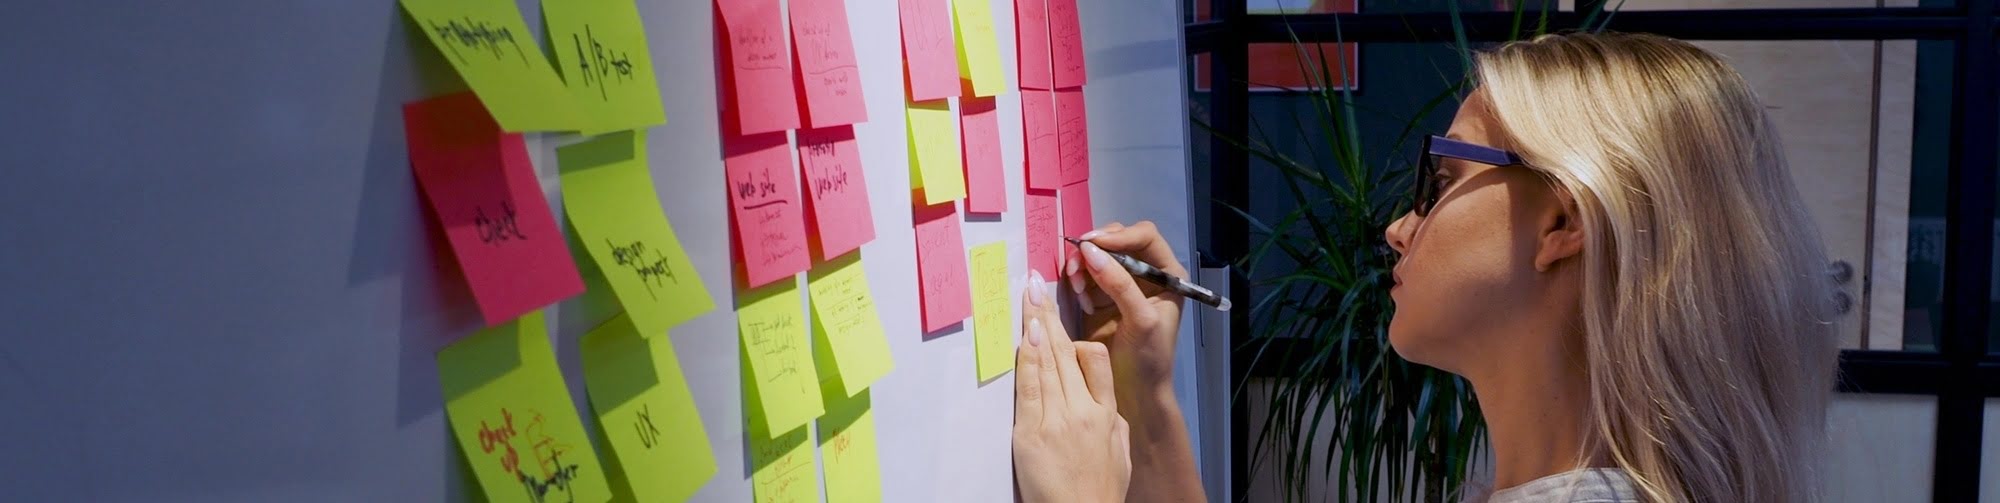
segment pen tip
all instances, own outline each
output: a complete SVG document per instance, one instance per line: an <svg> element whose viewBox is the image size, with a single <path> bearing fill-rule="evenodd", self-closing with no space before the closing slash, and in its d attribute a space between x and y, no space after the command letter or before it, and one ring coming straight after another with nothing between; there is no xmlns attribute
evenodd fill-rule
<svg viewBox="0 0 2000 503"><path fill-rule="evenodd" d="M1083 243L1083 241L1071 237L1065 236L1062 238L1069 243L1073 245L1079 245Z"/></svg>

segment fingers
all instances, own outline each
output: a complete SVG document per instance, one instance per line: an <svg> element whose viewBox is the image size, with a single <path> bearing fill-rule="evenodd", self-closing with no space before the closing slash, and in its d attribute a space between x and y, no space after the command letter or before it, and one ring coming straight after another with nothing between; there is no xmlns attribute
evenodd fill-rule
<svg viewBox="0 0 2000 503"><path fill-rule="evenodd" d="M1085 294L1087 285L1086 281L1087 277L1080 262L1081 258L1079 248L1073 247L1066 247L1063 264L1063 273L1068 279L1073 292L1079 295ZM1126 228L1123 224L1115 221L1107 225L1079 236L1079 240L1087 241L1091 240L1093 236L1118 232ZM1094 311L1094 306L1086 300L1080 305L1087 314Z"/></svg>
<svg viewBox="0 0 2000 503"><path fill-rule="evenodd" d="M1032 360L1032 365L1020 365L1016 373L1017 389L1022 381L1033 381L1036 389L1035 397L1040 399L1041 418L1060 418L1066 411L1067 395L1062 383L1053 348L1053 340L1067 337L1053 337L1043 314L1054 310L1054 301L1047 291L1046 282L1040 278L1039 273L1033 273L1023 304L1023 338L1026 343L1021 348L1024 360ZM1055 328L1060 329L1059 323Z"/></svg>
<svg viewBox="0 0 2000 503"><path fill-rule="evenodd" d="M1078 361L1089 395L1100 405L1116 413L1117 402L1114 390L1113 373L1108 349L1104 344L1095 342L1078 342L1074 344L1078 355Z"/></svg>
<svg viewBox="0 0 2000 503"><path fill-rule="evenodd" d="M1038 318L1033 321L1038 327L1047 331L1046 337L1053 354L1055 373L1059 376L1064 398L1073 406L1086 406L1091 399L1091 395L1080 368L1075 344L1062 329L1055 309L1045 309L1040 312Z"/></svg>
<svg viewBox="0 0 2000 503"><path fill-rule="evenodd" d="M1102 249L1093 243L1084 243L1081 247L1086 268L1098 287L1116 305L1121 316L1121 323L1128 323L1141 330L1149 330L1157 324L1157 313L1149 308L1147 296L1130 273L1117 263Z"/></svg>
<svg viewBox="0 0 2000 503"><path fill-rule="evenodd" d="M1127 255L1150 264L1176 276L1187 278L1186 270L1175 256L1170 244L1160 235L1154 224L1149 221L1143 221L1128 227L1122 226L1115 228L1111 226L1084 234L1077 239L1091 242L1106 250Z"/></svg>
<svg viewBox="0 0 2000 503"><path fill-rule="evenodd" d="M1040 333L1029 332L1024 334L1023 342L1017 349L1016 375L1015 420L1017 425L1037 426L1041 424L1044 414L1045 389L1040 378L1046 352L1044 337ZM1033 302L1033 296L1040 295L1041 283L1038 278L1029 282L1028 288L1024 292L1024 307ZM1028 324L1024 321L1024 333Z"/></svg>

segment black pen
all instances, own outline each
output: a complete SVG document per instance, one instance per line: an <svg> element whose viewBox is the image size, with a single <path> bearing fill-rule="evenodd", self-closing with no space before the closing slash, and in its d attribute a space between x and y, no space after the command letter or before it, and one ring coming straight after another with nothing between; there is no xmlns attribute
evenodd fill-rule
<svg viewBox="0 0 2000 503"><path fill-rule="evenodd" d="M1213 307L1220 311L1229 311L1232 305L1230 300L1217 294L1211 290L1166 272L1147 263L1123 254L1106 251L1099 248L1133 276L1170 290ZM1080 247L1085 241L1065 236L1064 239L1072 245Z"/></svg>

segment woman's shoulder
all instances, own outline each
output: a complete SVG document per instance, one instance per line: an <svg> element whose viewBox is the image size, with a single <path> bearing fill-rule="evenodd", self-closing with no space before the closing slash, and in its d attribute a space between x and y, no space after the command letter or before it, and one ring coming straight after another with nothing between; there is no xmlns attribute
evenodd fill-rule
<svg viewBox="0 0 2000 503"><path fill-rule="evenodd" d="M1642 501L1630 477L1624 470L1616 468L1586 468L1555 474L1512 487L1492 492L1482 497L1467 498L1467 502L1504 503L1637 503Z"/></svg>

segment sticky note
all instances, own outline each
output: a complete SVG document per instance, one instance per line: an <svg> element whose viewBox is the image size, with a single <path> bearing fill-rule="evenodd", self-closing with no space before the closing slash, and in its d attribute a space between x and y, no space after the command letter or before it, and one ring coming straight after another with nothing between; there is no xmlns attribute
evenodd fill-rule
<svg viewBox="0 0 2000 503"><path fill-rule="evenodd" d="M969 254L973 293L975 347L978 379L983 382L994 378L1014 368L1014 340L1015 326L1010 302L1012 298L1006 242L1002 241L974 247Z"/></svg>
<svg viewBox="0 0 2000 503"><path fill-rule="evenodd" d="M947 100L910 103L906 109L906 120L914 187L924 189L923 204L937 204L964 198L966 194L964 175L961 164L958 132Z"/></svg>
<svg viewBox="0 0 2000 503"><path fill-rule="evenodd" d="M533 34L527 28L520 12L512 0L400 0L400 4L415 22L414 28L424 33L483 103L500 126L508 132L577 130L584 126L573 97L549 64Z"/></svg>
<svg viewBox="0 0 2000 503"><path fill-rule="evenodd" d="M1088 181L1064 186L1060 194L1062 210L1062 233L1073 238L1096 228L1091 212L1091 197Z"/></svg>
<svg viewBox="0 0 2000 503"><path fill-rule="evenodd" d="M1086 103L1082 89L1067 89L1054 92L1058 125L1058 146L1060 154L1060 167L1062 183L1066 185L1074 184L1088 179L1090 170L1088 125L1086 115Z"/></svg>
<svg viewBox="0 0 2000 503"><path fill-rule="evenodd" d="M1050 90L1054 89L1052 77L1052 57L1046 0L1014 0L1017 44L1017 78L1020 89Z"/></svg>
<svg viewBox="0 0 2000 503"><path fill-rule="evenodd" d="M1055 111L1054 96L1050 91L1022 90L1021 96L1024 143L1023 142L1026 186L1031 189L1058 190L1061 186L1061 160Z"/></svg>
<svg viewBox="0 0 2000 503"><path fill-rule="evenodd" d="M978 98L969 97L960 99L960 125L963 137L963 175L967 185L966 208L967 213L1001 213L1006 211L1006 184L1003 176L999 132L997 106L994 98Z"/></svg>
<svg viewBox="0 0 2000 503"><path fill-rule="evenodd" d="M947 203L933 206L916 208L914 215L921 303L921 326L926 333L933 332L963 321L972 315L966 258L960 220L955 204Z"/></svg>
<svg viewBox="0 0 2000 503"><path fill-rule="evenodd" d="M426 200L441 226L487 325L497 325L585 290L536 176L521 135L502 132L472 93L461 93L408 104L404 108L405 131L412 168Z"/></svg>
<svg viewBox="0 0 2000 503"><path fill-rule="evenodd" d="M814 225L814 238L821 260L828 260L855 250L876 238L865 175L852 126L836 126L832 128L799 130L798 135L798 149L809 197L807 206Z"/></svg>
<svg viewBox="0 0 2000 503"><path fill-rule="evenodd" d="M717 31L719 49L727 69L721 73L724 94L723 129L725 135L748 135L796 129L801 124L783 16L779 0L715 0L722 22Z"/></svg>
<svg viewBox="0 0 2000 503"><path fill-rule="evenodd" d="M1058 273L1062 246L1057 192L1029 189L1024 196L1026 210L1026 234L1027 262L1030 270L1040 272L1042 278L1053 281L1061 277Z"/></svg>
<svg viewBox="0 0 2000 503"><path fill-rule="evenodd" d="M748 424L745 433L749 444L752 475L752 496L755 503L819 503L821 496L816 463L810 438L811 429L802 426L773 435L764 425L763 410L751 400L746 417ZM752 382L745 387L752 394L757 393Z"/></svg>
<svg viewBox="0 0 2000 503"><path fill-rule="evenodd" d="M725 166L731 208L740 256L749 286L757 287L804 272L810 265L800 197L786 135L781 132L739 137L725 136Z"/></svg>
<svg viewBox="0 0 2000 503"><path fill-rule="evenodd" d="M908 101L930 101L959 96L960 86L950 8L947 0L897 0L899 5L899 18L905 70L906 97Z"/></svg>
<svg viewBox="0 0 2000 503"><path fill-rule="evenodd" d="M669 336L644 337L628 316L621 315L584 335L580 343L584 377L590 401L611 455L612 491L630 496L625 501L685 501L719 471L704 427Z"/></svg>
<svg viewBox="0 0 2000 503"><path fill-rule="evenodd" d="M643 132L621 131L556 149L566 210L570 222L591 259L601 268L612 292L641 334L658 338L671 327L714 309L714 303L661 207L648 166Z"/></svg>
<svg viewBox="0 0 2000 503"><path fill-rule="evenodd" d="M1078 7L1079 0L1046 0L1050 34L1052 57L1053 86L1058 89L1080 87L1086 84L1087 77L1084 60L1084 51Z"/></svg>
<svg viewBox="0 0 2000 503"><path fill-rule="evenodd" d="M643 25L633 0L550 0L542 3L552 45L565 83L576 102L582 121L581 130L590 133L641 128L664 123L664 116Z"/></svg>
<svg viewBox="0 0 2000 503"><path fill-rule="evenodd" d="M955 28L956 54L963 96L991 97L1003 92L1006 87L999 58L998 39L993 26L993 15L990 0L952 0Z"/></svg>
<svg viewBox="0 0 2000 503"><path fill-rule="evenodd" d="M802 307L795 282L782 282L771 286L743 293L743 302L737 310L741 346L746 362L746 375L753 379L766 422L762 426L777 432L788 431L806 424L824 412L817 385L818 378L808 340Z"/></svg>
<svg viewBox="0 0 2000 503"><path fill-rule="evenodd" d="M790 0L789 12L792 36L805 103L805 126L813 128L823 128L867 122L867 117L859 70L843 0Z"/></svg>
<svg viewBox="0 0 2000 503"><path fill-rule="evenodd" d="M818 420L819 445L828 502L882 502L881 478L875 423L872 415L871 392L863 390L858 394L851 397L828 393L828 414Z"/></svg>
<svg viewBox="0 0 2000 503"><path fill-rule="evenodd" d="M556 362L540 311L524 315L514 322L482 330L438 352L437 360L447 416L454 436L487 498L493 501L541 502L558 501L601 503L611 497L605 475L574 406Z"/></svg>
<svg viewBox="0 0 2000 503"><path fill-rule="evenodd" d="M821 266L809 275L808 284L810 305L814 318L815 348L829 348L831 359L817 365L823 382L832 378L847 396L863 390L893 370L893 360L867 277L859 254L841 257Z"/></svg>

